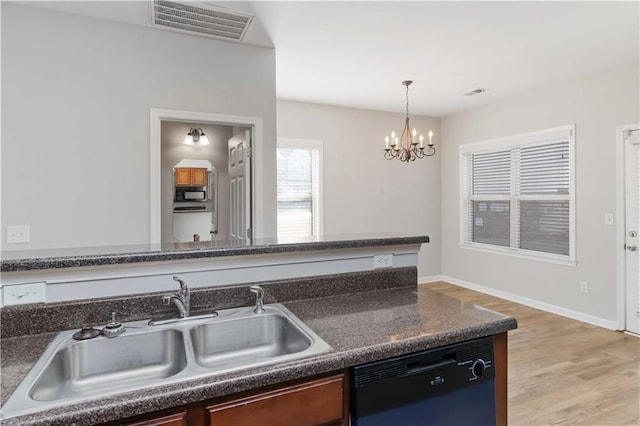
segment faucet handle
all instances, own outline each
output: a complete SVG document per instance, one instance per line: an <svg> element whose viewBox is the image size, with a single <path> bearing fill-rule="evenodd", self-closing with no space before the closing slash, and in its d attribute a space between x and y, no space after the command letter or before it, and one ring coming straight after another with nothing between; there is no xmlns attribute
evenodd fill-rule
<svg viewBox="0 0 640 426"><path fill-rule="evenodd" d="M256 285L253 285L249 287L250 292L255 294L256 296L256 306L254 310L254 313L260 314L265 312L263 305L264 291L261 287Z"/></svg>

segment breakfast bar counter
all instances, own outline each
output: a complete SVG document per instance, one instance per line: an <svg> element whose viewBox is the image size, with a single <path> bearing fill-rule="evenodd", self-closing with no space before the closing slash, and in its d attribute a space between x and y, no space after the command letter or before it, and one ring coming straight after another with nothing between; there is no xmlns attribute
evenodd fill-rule
<svg viewBox="0 0 640 426"><path fill-rule="evenodd" d="M181 382L85 400L79 403L64 404L14 416L10 413L3 413L2 425L66 424L85 425L109 422L272 385L342 369L369 362L444 346L481 337L501 335L517 327L516 319L430 291L428 286L406 286L288 302L283 304L332 347L331 352L291 362L276 364ZM17 337L2 339L2 400L3 404L56 334L47 333Z"/></svg>

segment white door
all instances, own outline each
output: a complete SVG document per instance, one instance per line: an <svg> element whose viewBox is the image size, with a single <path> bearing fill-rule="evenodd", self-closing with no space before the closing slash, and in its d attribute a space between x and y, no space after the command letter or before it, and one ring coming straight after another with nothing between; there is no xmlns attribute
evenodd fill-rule
<svg viewBox="0 0 640 426"><path fill-rule="evenodd" d="M231 138L228 142L228 164L230 184L230 237L233 239L248 239L252 238L251 222L251 183L250 150L251 145L250 140L251 134L251 130L244 130Z"/></svg>
<svg viewBox="0 0 640 426"><path fill-rule="evenodd" d="M640 130L634 130L627 133L624 143L625 155L625 257L626 307L626 330L640 335L640 248L639 244L640 222Z"/></svg>

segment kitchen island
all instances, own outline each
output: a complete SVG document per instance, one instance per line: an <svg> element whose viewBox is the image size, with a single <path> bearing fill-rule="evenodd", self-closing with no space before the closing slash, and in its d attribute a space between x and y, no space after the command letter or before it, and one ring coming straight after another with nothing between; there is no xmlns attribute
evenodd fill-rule
<svg viewBox="0 0 640 426"><path fill-rule="evenodd" d="M297 360L193 379L69 403L63 401L38 410L21 413L3 413L2 425L68 424L87 425L109 422L128 423L156 413L169 413L227 397L339 372L349 372L349 367L489 336L494 339L496 401L498 424L506 424L506 332L518 326L513 318L430 291L428 286L417 286L416 268L408 266L259 283L266 291L265 303L280 302L332 347L329 352ZM174 315L168 307L161 308L160 294L153 293L137 296L50 303L4 308L2 314L2 400L4 404L59 330L101 323L98 319L112 308L122 313L124 321ZM220 288L206 288L193 293L197 313L233 306L251 305L252 301L246 284ZM34 318L31 329L26 330L23 324L27 318ZM46 329L46 322L54 322L56 329ZM195 420L188 424L202 424Z"/></svg>

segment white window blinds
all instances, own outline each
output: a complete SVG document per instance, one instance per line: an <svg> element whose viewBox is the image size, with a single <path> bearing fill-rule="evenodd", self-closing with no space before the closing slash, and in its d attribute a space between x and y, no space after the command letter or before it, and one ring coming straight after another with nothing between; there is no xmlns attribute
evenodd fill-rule
<svg viewBox="0 0 640 426"><path fill-rule="evenodd" d="M313 201L312 192L312 156L310 150L279 148L277 152L277 195L278 237L295 236L312 236L313 226L312 205Z"/></svg>
<svg viewBox="0 0 640 426"><path fill-rule="evenodd" d="M509 200L503 198L511 193L511 152L506 150L484 153L472 154L470 158L472 196L469 200L469 230L474 242L508 247L510 243L510 205Z"/></svg>
<svg viewBox="0 0 640 426"><path fill-rule="evenodd" d="M569 141L562 141L557 143L545 144L536 146L520 148L520 157L519 166L520 176L519 185L521 194L568 194L570 177L569 174Z"/></svg>
<svg viewBox="0 0 640 426"><path fill-rule="evenodd" d="M569 256L570 248L570 213L569 204L570 180L569 141L562 141L556 143L520 148L519 157L519 189L518 206L520 230L519 235L518 247L523 249Z"/></svg>
<svg viewBox="0 0 640 426"><path fill-rule="evenodd" d="M572 258L573 220L573 186L572 165L573 125L564 128L513 137L502 140L463 146L461 152L464 185L463 244L496 246L515 251Z"/></svg>
<svg viewBox="0 0 640 426"><path fill-rule="evenodd" d="M300 141L296 144L279 141L279 146L277 150L277 233L279 238L296 237L306 237L317 236L320 232L320 177L321 157L321 146L312 146L304 141Z"/></svg>
<svg viewBox="0 0 640 426"><path fill-rule="evenodd" d="M473 190L473 194L509 194L511 190L511 153L507 150L494 152L477 154L472 154L472 165L473 177L472 182Z"/></svg>

